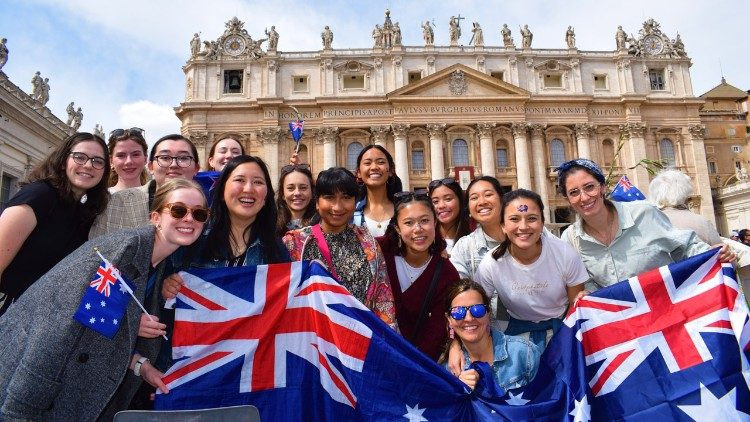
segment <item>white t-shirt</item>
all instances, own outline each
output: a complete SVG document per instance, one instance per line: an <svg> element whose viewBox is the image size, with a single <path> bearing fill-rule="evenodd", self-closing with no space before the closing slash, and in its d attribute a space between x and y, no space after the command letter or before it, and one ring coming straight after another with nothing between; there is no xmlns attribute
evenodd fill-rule
<svg viewBox="0 0 750 422"><path fill-rule="evenodd" d="M561 317L567 307L568 303L566 287L579 285L587 281L589 276L580 257L570 245L554 236L543 233L542 238L542 253L536 261L529 265L521 264L507 252L498 260L493 259L492 254L488 252L482 260L475 274L475 281L482 285L490 296L497 293L500 300L513 318L535 322Z"/></svg>
<svg viewBox="0 0 750 422"><path fill-rule="evenodd" d="M364 216L364 221L367 228L370 233L373 237L379 237L384 235L387 227L390 221L390 219L380 222L377 221Z"/></svg>
<svg viewBox="0 0 750 422"><path fill-rule="evenodd" d="M421 274L425 271L431 260L429 258L421 267L413 267L407 263L403 257L397 255L395 258L395 264L398 280L401 288L401 292L405 292Z"/></svg>
<svg viewBox="0 0 750 422"><path fill-rule="evenodd" d="M450 254L450 252L452 249L455 243L455 239L446 239L448 238L444 239L446 243L446 246L445 251Z"/></svg>

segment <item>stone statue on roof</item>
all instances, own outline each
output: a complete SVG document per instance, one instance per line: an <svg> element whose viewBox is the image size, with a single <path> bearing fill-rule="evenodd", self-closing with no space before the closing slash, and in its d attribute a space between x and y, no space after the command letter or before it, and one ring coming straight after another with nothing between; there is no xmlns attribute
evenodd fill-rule
<svg viewBox="0 0 750 422"><path fill-rule="evenodd" d="M576 43L574 30L572 26L568 26L568 29L566 30L565 39L567 45L569 49L574 49L576 48L575 43Z"/></svg>
<svg viewBox="0 0 750 422"><path fill-rule="evenodd" d="M190 42L190 46L191 58L197 57L200 51L201 42L200 39L199 33L195 33L193 38L192 38Z"/></svg>
<svg viewBox="0 0 750 422"><path fill-rule="evenodd" d="M39 96L37 100L40 104L45 105L49 100L49 90L50 92L49 78L44 78L40 85L39 92Z"/></svg>
<svg viewBox="0 0 750 422"><path fill-rule="evenodd" d="M473 35L469 43L476 47L482 46L484 45L483 34L482 28L478 22L472 22L473 27L472 30Z"/></svg>
<svg viewBox="0 0 750 422"><path fill-rule="evenodd" d="M449 22L450 27L449 29L450 45L457 45L459 39L461 35L460 20L464 18L459 15L458 17L452 15Z"/></svg>
<svg viewBox="0 0 750 422"><path fill-rule="evenodd" d="M618 26L618 28L615 35L616 43L617 50L625 50L626 48L627 35L626 33L622 28L622 26Z"/></svg>
<svg viewBox="0 0 750 422"><path fill-rule="evenodd" d="M266 36L267 34L268 44L268 50L271 51L276 51L278 43L279 35L277 31L275 30L275 26L271 26L271 27L270 31L266 30L265 31Z"/></svg>
<svg viewBox="0 0 750 422"><path fill-rule="evenodd" d="M74 131L78 131L81 125L83 117L83 115L81 107L78 107L77 111L76 111L72 124L71 128L72 127Z"/></svg>
<svg viewBox="0 0 750 422"><path fill-rule="evenodd" d="M76 112L75 114L74 102L70 102L66 109L66 110L68 117L66 124L67 126L71 126L73 121L75 117Z"/></svg>
<svg viewBox="0 0 750 422"><path fill-rule="evenodd" d="M429 21L425 21L421 26L422 28L422 32L424 41L426 46L432 46L434 43L434 32L432 28L431 24Z"/></svg>
<svg viewBox="0 0 750 422"><path fill-rule="evenodd" d="M503 26L501 29L501 34L503 41L504 47L509 48L513 48L514 50L515 46L514 41L511 35L511 31L508 27L507 24L503 24Z"/></svg>
<svg viewBox="0 0 750 422"><path fill-rule="evenodd" d="M7 62L9 55L9 51L6 44L7 44L7 39L3 37L0 41L0 69L4 68L3 67Z"/></svg>
<svg viewBox="0 0 750 422"><path fill-rule="evenodd" d="M323 48L327 50L332 48L333 34L328 25L326 25L321 33L321 37L323 46Z"/></svg>
<svg viewBox="0 0 750 422"><path fill-rule="evenodd" d="M533 34L529 29L527 24L520 28L520 32L522 37L522 47L526 49L531 48L533 38Z"/></svg>

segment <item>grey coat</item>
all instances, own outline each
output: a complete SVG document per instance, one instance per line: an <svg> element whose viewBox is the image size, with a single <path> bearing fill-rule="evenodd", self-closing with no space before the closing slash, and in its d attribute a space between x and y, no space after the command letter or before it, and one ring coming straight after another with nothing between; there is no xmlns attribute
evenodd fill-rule
<svg viewBox="0 0 750 422"><path fill-rule="evenodd" d="M99 264L99 259L93 250L94 246L126 276L134 283L136 296L152 314L158 309L158 284L149 298L144 299L155 235L155 227L147 226L103 236L86 243L60 262L31 286L0 320L0 420L110 420L116 412L126 408L142 381L129 370L132 352L136 350L153 361L158 353L161 338L144 339L137 336L141 311L131 298L126 313L126 321L111 340L72 319L87 286Z"/></svg>

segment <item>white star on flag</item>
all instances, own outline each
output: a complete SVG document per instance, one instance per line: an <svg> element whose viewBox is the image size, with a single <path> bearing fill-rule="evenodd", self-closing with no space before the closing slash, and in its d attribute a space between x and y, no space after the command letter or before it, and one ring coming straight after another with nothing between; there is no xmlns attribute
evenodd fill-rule
<svg viewBox="0 0 750 422"><path fill-rule="evenodd" d="M85 309L88 310L90 310L91 306L90 303L86 303L85 305Z"/></svg>
<svg viewBox="0 0 750 422"><path fill-rule="evenodd" d="M92 317L89 320L90 323L93 324L96 322L96 318Z"/></svg>
<svg viewBox="0 0 750 422"><path fill-rule="evenodd" d="M124 294L126 294L128 293L128 289L122 281L119 284L119 291Z"/></svg>
<svg viewBox="0 0 750 422"><path fill-rule="evenodd" d="M113 324L116 325L118 324L118 320L117 319L113 319Z"/></svg>
<svg viewBox="0 0 750 422"><path fill-rule="evenodd" d="M682 411L695 420L734 421L746 421L750 420L750 415L743 412L738 411L736 407L736 389L733 388L720 398L715 395L704 385L700 382L700 404L694 405L677 405Z"/></svg>
<svg viewBox="0 0 750 422"><path fill-rule="evenodd" d="M513 406L520 406L524 405L530 401L531 400L524 399L522 398L523 394L523 392L516 396L511 392L509 391L508 393L510 398L506 399L506 403Z"/></svg>
<svg viewBox="0 0 750 422"><path fill-rule="evenodd" d="M407 413L402 416L406 418L411 422L425 422L428 420L422 415L426 409L420 409L418 402L413 408L406 404Z"/></svg>
<svg viewBox="0 0 750 422"><path fill-rule="evenodd" d="M588 422L591 420L590 411L590 405L588 404L587 395L584 395L581 401L575 400L575 406L573 410L568 414L574 417L574 422Z"/></svg>
<svg viewBox="0 0 750 422"><path fill-rule="evenodd" d="M102 322L105 322L105 320L106 319L102 318L101 317L100 322L104 323Z"/></svg>
<svg viewBox="0 0 750 422"><path fill-rule="evenodd" d="M100 303L101 307L105 307L106 306L106 302L105 301L101 301Z"/></svg>

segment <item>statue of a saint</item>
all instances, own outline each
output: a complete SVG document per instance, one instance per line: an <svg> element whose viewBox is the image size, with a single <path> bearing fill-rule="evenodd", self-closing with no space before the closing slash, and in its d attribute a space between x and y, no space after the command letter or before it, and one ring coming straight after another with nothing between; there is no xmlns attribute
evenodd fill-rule
<svg viewBox="0 0 750 422"><path fill-rule="evenodd" d="M276 51L278 43L279 35L277 31L275 30L275 26L271 26L271 27L270 31L266 30L265 31L266 36L267 34L268 44L268 51Z"/></svg>
<svg viewBox="0 0 750 422"><path fill-rule="evenodd" d="M452 16L451 17L449 22L450 28L449 30L450 42L451 45L457 45L459 39L461 35L460 23L460 19L464 19L460 17Z"/></svg>
<svg viewBox="0 0 750 422"><path fill-rule="evenodd" d="M50 87L48 81L49 83L49 78L44 78L40 85L39 96L38 100L42 105L46 105L46 104L49 100L49 93Z"/></svg>
<svg viewBox="0 0 750 422"><path fill-rule="evenodd" d="M75 114L74 102L70 102L66 109L66 111L68 116L67 123L66 121L67 126L71 126L73 121L75 117L76 112Z"/></svg>
<svg viewBox="0 0 750 422"><path fill-rule="evenodd" d="M504 46L507 48L515 48L514 41L511 35L511 31L508 27L507 24L503 24L503 26L501 29L501 33L503 41Z"/></svg>
<svg viewBox="0 0 750 422"><path fill-rule="evenodd" d="M94 128L94 130L93 134L100 137L100 138L105 139L105 136L103 128L100 124L96 124Z"/></svg>
<svg viewBox="0 0 750 422"><path fill-rule="evenodd" d="M8 39L4 38L3 37L0 41L0 70L6 64L9 56L9 51L6 44Z"/></svg>
<svg viewBox="0 0 750 422"><path fill-rule="evenodd" d="M533 37L533 33L529 30L528 25L524 25L520 30L520 31L522 38L522 48L527 49L531 48Z"/></svg>
<svg viewBox="0 0 750 422"><path fill-rule="evenodd" d="M249 41L248 42L247 53L249 58L256 59L262 57L265 53L263 52L261 44L268 39L260 39L255 41L250 37L248 36Z"/></svg>
<svg viewBox="0 0 750 422"><path fill-rule="evenodd" d="M322 43L325 50L331 49L331 47L333 39L333 32L330 30L329 26L326 25L324 29L321 34Z"/></svg>
<svg viewBox="0 0 750 422"><path fill-rule="evenodd" d="M485 45L484 44L482 28L478 22L473 22L472 25L473 25L472 32L473 33L472 38L470 41L471 45L473 41L473 46L477 47Z"/></svg>
<svg viewBox="0 0 750 422"><path fill-rule="evenodd" d="M41 95L41 92L43 80L40 75L40 71L37 71L33 77L31 81L32 85L32 91L31 96L33 99L38 101Z"/></svg>
<svg viewBox="0 0 750 422"><path fill-rule="evenodd" d="M393 45L396 46L401 46L402 44L402 36L399 24L397 21L393 26Z"/></svg>
<svg viewBox="0 0 750 422"><path fill-rule="evenodd" d="M431 25L430 21L426 21L421 25L422 29L423 37L426 46L432 46L434 43L434 32Z"/></svg>
<svg viewBox="0 0 750 422"><path fill-rule="evenodd" d="M190 44L191 58L195 57L199 54L200 50L200 45L201 45L199 33L194 33L194 37L191 39Z"/></svg>
<svg viewBox="0 0 750 422"><path fill-rule="evenodd" d="M568 26L568 29L566 30L565 39L567 45L569 49L574 49L576 48L575 43L575 35L574 30L572 26Z"/></svg>
<svg viewBox="0 0 750 422"><path fill-rule="evenodd" d="M79 107L76 112L72 123L72 127L74 131L78 131L81 125L83 117L83 115L81 107Z"/></svg>
<svg viewBox="0 0 750 422"><path fill-rule="evenodd" d="M383 43L382 30L379 24L376 24L375 27L372 32L372 36L374 44L374 48L379 48L383 46Z"/></svg>
<svg viewBox="0 0 750 422"><path fill-rule="evenodd" d="M618 28L615 35L617 51L626 49L627 34L626 33L622 28L622 26L618 26Z"/></svg>
<svg viewBox="0 0 750 422"><path fill-rule="evenodd" d="M684 45L679 34L679 32L676 36L676 38L673 42L673 49L675 53L678 57L685 57L687 56Z"/></svg>

